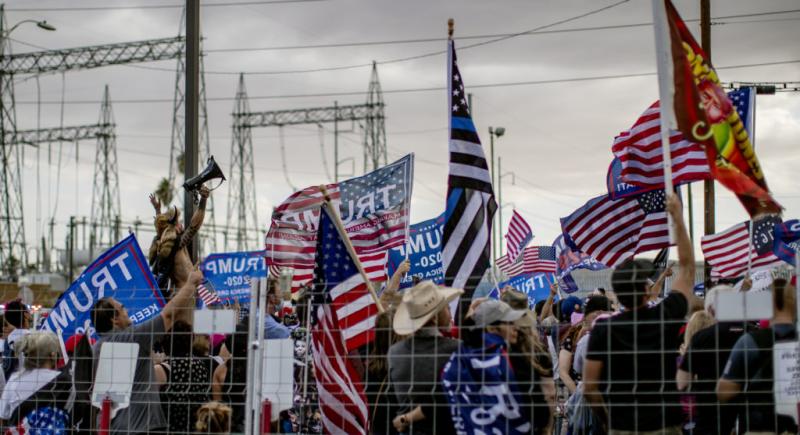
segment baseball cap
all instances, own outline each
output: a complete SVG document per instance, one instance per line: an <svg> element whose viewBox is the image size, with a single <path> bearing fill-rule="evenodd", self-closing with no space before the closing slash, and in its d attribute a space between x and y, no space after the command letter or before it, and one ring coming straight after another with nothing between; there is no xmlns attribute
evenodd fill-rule
<svg viewBox="0 0 800 435"><path fill-rule="evenodd" d="M525 310L514 310L507 303L493 299L489 299L478 305L471 317L477 327L485 327L498 322L513 322L519 319L525 314Z"/></svg>

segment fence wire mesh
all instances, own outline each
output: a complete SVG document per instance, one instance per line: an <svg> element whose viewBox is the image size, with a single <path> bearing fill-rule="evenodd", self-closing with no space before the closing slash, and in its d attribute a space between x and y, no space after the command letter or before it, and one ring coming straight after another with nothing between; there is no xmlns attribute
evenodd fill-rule
<svg viewBox="0 0 800 435"><path fill-rule="evenodd" d="M15 300L4 305L0 412L4 433L101 433L106 425L111 433L287 433L458 434L797 433L800 353L796 333L796 289L779 276L760 298L744 298L730 287L716 287L700 297L684 292L646 288L640 299L608 288L579 297L559 294L555 286L548 298L537 302L515 289L503 289L498 298L463 299L457 311L450 311L459 295L436 286L421 284L402 291L384 290L380 299L382 310L357 327L370 335L364 344L350 350L345 344L354 326L327 322L325 303L319 304L310 288L305 296L282 298L275 280L254 280L250 307L219 306L214 310L231 314L197 317L193 301L182 310L168 304L148 320L138 319L111 297L94 303L91 327L69 336L37 327L44 317ZM105 421L104 399L110 399L110 413ZM743 306L731 315L731 300Z"/></svg>

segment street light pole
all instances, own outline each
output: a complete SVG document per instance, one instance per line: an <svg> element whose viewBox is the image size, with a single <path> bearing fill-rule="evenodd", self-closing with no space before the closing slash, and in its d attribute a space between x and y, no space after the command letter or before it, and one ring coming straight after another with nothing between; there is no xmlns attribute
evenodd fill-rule
<svg viewBox="0 0 800 435"><path fill-rule="evenodd" d="M505 132L505 127L494 127L490 126L488 131L490 135L490 164L491 182L493 187L496 185L495 166L494 139L503 136ZM492 264L496 263L498 250L498 230L497 225L493 225L492 230Z"/></svg>

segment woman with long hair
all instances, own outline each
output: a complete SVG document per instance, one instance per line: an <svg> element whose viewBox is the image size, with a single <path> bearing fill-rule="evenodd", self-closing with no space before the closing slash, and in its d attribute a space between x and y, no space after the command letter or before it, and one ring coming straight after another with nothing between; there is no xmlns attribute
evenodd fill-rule
<svg viewBox="0 0 800 435"><path fill-rule="evenodd" d="M397 410L397 403L389 381L388 363L386 355L389 349L397 340L398 336L394 333L392 325L392 318L395 312L387 310L377 315L375 321L375 338L371 347L366 369L365 390L367 401L370 407L369 413L370 417L370 429L372 434L398 434L391 422Z"/></svg>

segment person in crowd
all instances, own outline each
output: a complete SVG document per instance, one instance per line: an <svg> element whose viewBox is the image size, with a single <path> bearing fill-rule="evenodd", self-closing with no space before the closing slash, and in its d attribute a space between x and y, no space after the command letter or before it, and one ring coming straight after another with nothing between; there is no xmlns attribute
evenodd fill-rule
<svg viewBox="0 0 800 435"><path fill-rule="evenodd" d="M19 340L31 332L31 315L26 305L19 300L14 300L6 303L3 319L3 334L6 338L4 343L2 363L3 374L6 380L10 379L11 375L19 368L21 354L16 350L16 345Z"/></svg>
<svg viewBox="0 0 800 435"><path fill-rule="evenodd" d="M681 203L673 193L666 198L666 208L674 225L674 235L677 243L679 270L674 277L670 294L654 307L647 306L648 281L655 273L655 266L648 260L626 260L615 269L611 278L612 287L625 311L609 318L597 321L590 336L583 373L584 396L590 405L599 424L613 434L645 433L680 434L681 410L675 379L677 351L679 346L679 331L688 312L696 306L701 308L692 292L695 273L694 252L683 218Z"/></svg>
<svg viewBox="0 0 800 435"><path fill-rule="evenodd" d="M444 368L442 383L450 401L453 423L460 433L475 433L479 430L487 433L526 434L543 432L549 423L549 417L541 421L534 421L536 405L548 407L540 394L541 403L534 403L535 396L522 392L530 389L535 379L532 373L532 362L525 354L511 352L511 347L520 341L519 331L515 323L525 316L527 310L514 310L507 303L494 299L474 301L470 314L462 324L463 343Z"/></svg>
<svg viewBox="0 0 800 435"><path fill-rule="evenodd" d="M688 345L680 361L676 377L678 389L684 391L690 390L695 400L693 419L695 424L694 434L711 433L729 434L733 429L741 406L736 400L728 404L721 404L716 397L716 385L728 360L732 349L740 337L751 329L750 323L738 321L717 322L704 329L697 331L689 341L684 340ZM722 295L735 292L734 288L728 285L717 285L707 292L704 299L705 312L716 319L718 298Z"/></svg>
<svg viewBox="0 0 800 435"><path fill-rule="evenodd" d="M584 303L584 316L582 320L582 333L577 343L573 346L574 350L571 360L572 369L571 372L577 375L579 381L582 375L588 344L592 329L597 319L603 316L607 316L613 311L612 304L609 298L603 295L592 294Z"/></svg>
<svg viewBox="0 0 800 435"><path fill-rule="evenodd" d="M280 292L280 284L279 280L273 277L269 277L267 284L268 288L267 299L267 314L265 320L265 330L264 335L266 339L282 339L289 338L291 334L290 329L286 326L276 316L282 305L282 300Z"/></svg>
<svg viewBox="0 0 800 435"><path fill-rule="evenodd" d="M225 363L218 366L214 371L212 383L212 400L228 404L232 410L232 432L240 433L244 431L245 421L245 408L247 373L248 331L247 327L248 322L246 317L237 325L235 333L228 336L225 342L225 346L230 352L230 356Z"/></svg>
<svg viewBox="0 0 800 435"><path fill-rule="evenodd" d="M367 362L365 384L365 394L369 405L370 429L372 434L398 434L391 422L397 411L398 404L395 396L391 389L389 378L387 355L389 348L398 340L398 336L394 333L392 325L393 311L385 311L376 315L375 324L375 338L370 348L370 352Z"/></svg>
<svg viewBox="0 0 800 435"><path fill-rule="evenodd" d="M676 374L676 381L678 390L682 391L686 391L686 384L681 381L682 373L680 369L682 362L686 357L686 352L693 338L699 331L711 326L715 323L713 316L703 309L694 313L690 318L686 325L683 336L683 341L679 349L678 370ZM697 397L691 393L682 395L681 400L683 404L684 418L683 428L693 434L696 428L697 410Z"/></svg>
<svg viewBox="0 0 800 435"><path fill-rule="evenodd" d="M5 426L11 428L24 427L29 433L65 433L69 428L69 415L67 410L71 392L72 380L68 370L56 370L57 363L61 357L59 339L54 333L47 331L38 331L28 334L17 342L17 350L25 356L22 367L10 377L0 399L0 419L5 420Z"/></svg>
<svg viewBox="0 0 800 435"><path fill-rule="evenodd" d="M717 396L721 402L728 403L742 395L745 409L740 415L740 426L749 433L789 433L794 434L798 432L798 427L791 416L776 413L776 406L774 396L773 345L778 342L797 340L796 321L796 303L795 288L784 279L774 279L772 286L773 314L770 327L747 333L741 336L736 342L717 385Z"/></svg>
<svg viewBox="0 0 800 435"><path fill-rule="evenodd" d="M200 406L209 400L213 360L207 356L199 356L193 354L194 339L191 325L183 320L179 320L174 323L170 333L163 342L167 359L154 367L157 381L161 386L161 405L166 417L170 433L190 433L195 424L194 418Z"/></svg>
<svg viewBox="0 0 800 435"><path fill-rule="evenodd" d="M441 371L450 356L458 347L460 341L444 337L443 333L450 329L452 321L449 304L464 292L459 289L438 287L432 281L422 281L404 293L403 298L394 315L393 326L395 333L407 337L391 346L387 356L390 381L399 405L399 413L393 420L394 427L401 433L443 435L453 433L453 426L450 417L446 399L439 382Z"/></svg>
<svg viewBox="0 0 800 435"><path fill-rule="evenodd" d="M211 401L204 404L197 409L195 417L196 421L194 429L199 434L231 434L231 425L232 411L230 407L217 401Z"/></svg>
<svg viewBox="0 0 800 435"><path fill-rule="evenodd" d="M534 424L535 433L549 434L552 427L556 401L556 394L551 355L546 345L539 336L536 325L536 316L528 307L528 297L524 293L512 289L503 293L501 300L506 303L514 310L523 311L524 315L514 322L518 332L518 338L516 342L510 344L510 355L519 385L526 388L520 388L524 397L528 397L533 406L531 420Z"/></svg>
<svg viewBox="0 0 800 435"><path fill-rule="evenodd" d="M137 343L139 346L130 405L119 410L111 423L111 433L138 433L156 430L165 430L167 423L159 403L159 397L151 354L154 342L161 337L166 331L171 329L177 320L191 322L195 303L195 294L197 286L203 281L203 274L196 267L184 284L157 316L134 326L126 309L121 303L112 298L104 298L97 301L91 310L91 319L99 338L94 347L94 364L96 368L104 343Z"/></svg>

